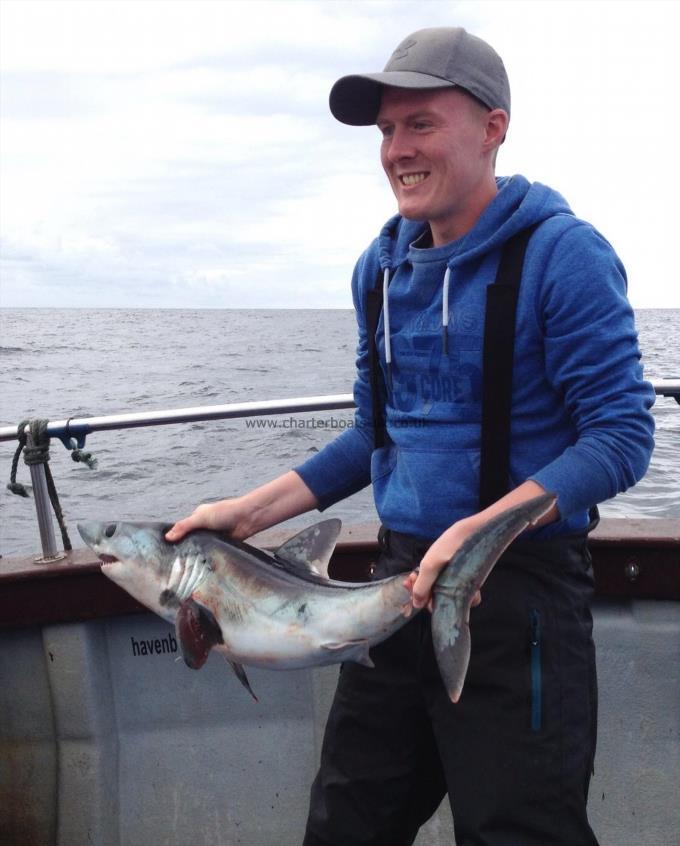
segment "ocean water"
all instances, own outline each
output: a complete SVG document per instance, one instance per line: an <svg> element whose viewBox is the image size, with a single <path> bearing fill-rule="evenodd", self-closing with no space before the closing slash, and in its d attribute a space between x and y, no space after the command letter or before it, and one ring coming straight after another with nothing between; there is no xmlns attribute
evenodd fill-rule
<svg viewBox="0 0 680 846"><path fill-rule="evenodd" d="M351 392L354 368L355 324L353 312L344 310L149 310L0 309L0 426L13 425L30 416L57 419L237 402ZM238 494L290 468L321 447L352 420L351 410L290 416L267 419L269 424L232 420L91 434L86 445L99 461L96 471L72 462L66 449L56 440L51 447L51 465L74 546L82 545L74 525L81 519L136 519L173 520L188 513L199 503ZM680 406L672 398L658 398L654 411L657 428L657 444L649 473L637 487L602 506L604 516L680 517ZM636 314L647 378L680 377L680 310L642 310ZM40 544L33 502L6 492L15 443L0 443L0 477L4 477L0 501L0 555L38 553ZM325 512L351 523L376 519L369 488ZM29 470L21 461L18 479L28 483ZM304 525L314 518L307 515L290 522Z"/></svg>

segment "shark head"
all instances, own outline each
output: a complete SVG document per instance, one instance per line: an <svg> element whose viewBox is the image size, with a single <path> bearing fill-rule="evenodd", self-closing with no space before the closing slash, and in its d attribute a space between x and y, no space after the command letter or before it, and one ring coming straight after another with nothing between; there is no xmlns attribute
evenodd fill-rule
<svg viewBox="0 0 680 846"><path fill-rule="evenodd" d="M82 538L101 560L102 572L145 606L169 620L174 619L174 615L163 600L164 592L167 588L173 563L177 554L175 547L164 539L164 535L169 525L157 523L101 522L88 521L79 523L77 527Z"/></svg>

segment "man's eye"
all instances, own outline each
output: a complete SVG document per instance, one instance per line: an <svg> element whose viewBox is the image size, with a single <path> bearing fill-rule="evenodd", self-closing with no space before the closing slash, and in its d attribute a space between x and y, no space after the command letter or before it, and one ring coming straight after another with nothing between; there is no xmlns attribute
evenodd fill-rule
<svg viewBox="0 0 680 846"><path fill-rule="evenodd" d="M416 122L413 124L413 128L417 131L422 131L428 129L429 129L430 125L429 123L423 122Z"/></svg>
<svg viewBox="0 0 680 846"><path fill-rule="evenodd" d="M379 127L379 130L383 138L387 138L391 136L393 131L391 127L386 126L384 127Z"/></svg>

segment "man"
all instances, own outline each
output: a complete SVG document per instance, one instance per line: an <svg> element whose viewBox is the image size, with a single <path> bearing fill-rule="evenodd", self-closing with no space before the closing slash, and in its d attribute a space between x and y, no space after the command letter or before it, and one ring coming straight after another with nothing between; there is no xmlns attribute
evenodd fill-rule
<svg viewBox="0 0 680 846"><path fill-rule="evenodd" d="M420 569L408 577L416 607L427 604L435 577L468 535L497 512L549 490L558 500L537 529L512 544L487 580L481 605L471 610L472 657L460 703L449 702L433 658L428 615L423 613L372 652L375 668L344 664L326 731L320 770L313 786L305 844L396 846L410 844L448 790L458 846L589 846L596 843L585 809L596 740L596 688L590 607L592 579L586 542L590 508L636 482L646 469L652 448L651 389L642 379L632 311L626 299L624 270L608 243L588 224L575 218L560 194L520 176L496 180L495 157L508 129L511 93L503 63L490 45L456 27L416 31L399 45L382 73L342 77L331 90L330 107L337 119L352 125L377 124L382 136L381 160L400 208L356 265L352 286L359 330L356 425L295 470L242 497L200 507L167 535L172 541L196 527L221 528L239 539L314 507L322 509L372 482L381 522L381 557L374 577ZM488 327L487 289L494 280L519 284L516 307L498 324L516 326L509 350L511 368L497 389L511 388L505 470L493 482L494 497L485 496L489 457L503 438L503 414L490 413L485 394L497 364L508 353ZM510 271L509 244L524 254Z"/></svg>

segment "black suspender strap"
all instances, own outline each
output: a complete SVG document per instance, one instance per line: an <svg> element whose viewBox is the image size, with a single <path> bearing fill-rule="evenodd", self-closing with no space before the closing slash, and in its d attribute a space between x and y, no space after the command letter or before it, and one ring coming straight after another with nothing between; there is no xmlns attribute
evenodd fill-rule
<svg viewBox="0 0 680 846"><path fill-rule="evenodd" d="M537 224L518 233L507 242L503 250L495 281L487 287L483 356L482 421L481 432L480 509L486 508L508 492L509 472L513 361L517 304L525 253L530 238Z"/></svg>
<svg viewBox="0 0 680 846"><path fill-rule="evenodd" d="M379 361L376 337L383 301L382 275L379 269L375 286L367 292L365 309L366 321L366 328L369 350L370 378L374 436L374 448L378 449L386 445L385 405L382 374Z"/></svg>

